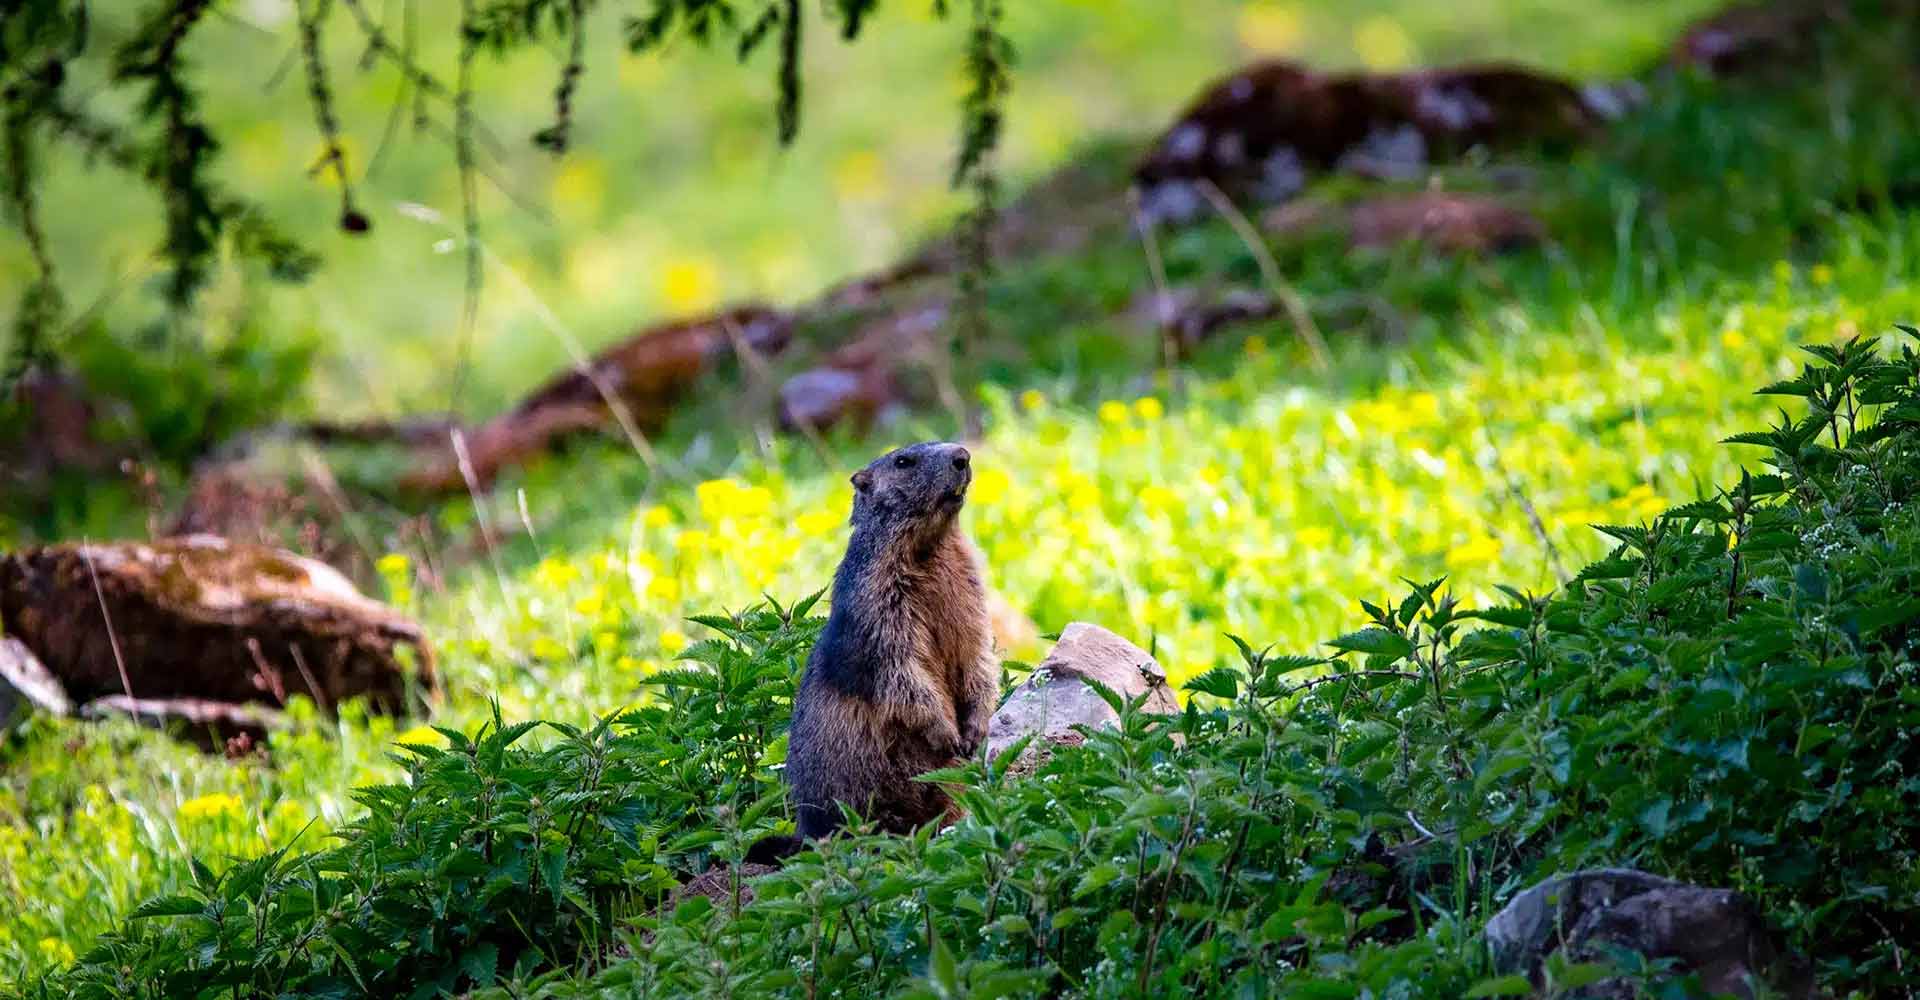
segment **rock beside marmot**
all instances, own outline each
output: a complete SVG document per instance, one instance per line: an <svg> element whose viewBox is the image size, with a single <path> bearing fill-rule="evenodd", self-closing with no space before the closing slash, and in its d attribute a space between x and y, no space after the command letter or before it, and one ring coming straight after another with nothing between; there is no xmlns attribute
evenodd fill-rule
<svg viewBox="0 0 1920 1000"><path fill-rule="evenodd" d="M977 552L958 526L958 517L971 478L970 453L958 444L931 441L889 452L855 475L851 541L834 579L830 617L809 660L795 700L785 769L801 838L828 836L843 824L843 804L885 831L903 833L953 812L953 803L943 788L913 779L969 756L980 746L998 698L999 677Z"/></svg>

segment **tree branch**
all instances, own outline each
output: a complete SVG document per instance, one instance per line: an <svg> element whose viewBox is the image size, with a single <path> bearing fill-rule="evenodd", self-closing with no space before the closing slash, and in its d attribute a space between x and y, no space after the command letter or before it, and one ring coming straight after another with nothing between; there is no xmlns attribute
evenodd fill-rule
<svg viewBox="0 0 1920 1000"><path fill-rule="evenodd" d="M329 11L329 0L298 0L297 5L301 49L305 62L308 90L316 121L324 146L324 153L312 169L316 172L330 167L340 188L341 204L339 224L344 231L355 234L365 233L369 227L367 217L357 209L328 81L322 48L322 30Z"/></svg>

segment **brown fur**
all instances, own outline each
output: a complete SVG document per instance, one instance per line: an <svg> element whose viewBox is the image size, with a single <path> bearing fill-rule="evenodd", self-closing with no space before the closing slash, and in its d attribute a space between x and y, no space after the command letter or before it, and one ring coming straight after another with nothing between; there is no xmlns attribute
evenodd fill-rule
<svg viewBox="0 0 1920 1000"><path fill-rule="evenodd" d="M859 475L869 477L855 511L855 537L837 578L830 621L810 661L797 696L787 766L802 837L830 833L840 823L839 807L844 804L888 832L907 832L927 822L956 815L955 805L942 787L913 780L925 772L954 764L980 747L999 692L999 673L977 553L957 524L958 493L964 493L967 453L956 445L921 445L928 463L943 462L961 471L941 473L960 485L932 480L933 471L894 470L889 454Z"/></svg>

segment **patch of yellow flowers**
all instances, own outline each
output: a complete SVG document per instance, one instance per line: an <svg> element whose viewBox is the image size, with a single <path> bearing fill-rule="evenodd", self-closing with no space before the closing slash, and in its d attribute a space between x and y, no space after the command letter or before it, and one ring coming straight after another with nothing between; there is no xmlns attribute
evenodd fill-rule
<svg viewBox="0 0 1920 1000"><path fill-rule="evenodd" d="M1231 378L1077 407L1058 404L1040 389L987 397L991 429L976 446L976 478L966 517L995 587L1047 633L1078 619L1099 622L1156 647L1176 681L1208 668L1230 653L1226 632L1306 651L1350 624L1356 599L1396 596L1404 579L1449 576L1462 597L1485 599L1496 582L1545 589L1607 548L1591 523L1638 523L1693 495L1694 484L1725 481L1738 458L1716 438L1750 424L1764 411L1749 387L1776 374L1789 317L1758 303L1675 330L1669 347L1619 356L1606 343L1552 337L1448 377L1385 384L1340 398L1303 387L1275 390L1287 377L1287 352L1249 351ZM635 680L659 669L703 636L684 616L747 606L768 594L786 601L826 586L844 545L850 493L840 469L789 473L800 461L743 465L736 474L691 484L631 513L599 549L551 556L524 576L499 659L529 663L539 678L564 677L551 689L490 673L482 691L501 698L509 713L575 718L636 700ZM1030 661L1044 650L1018 647L1007 654Z"/></svg>

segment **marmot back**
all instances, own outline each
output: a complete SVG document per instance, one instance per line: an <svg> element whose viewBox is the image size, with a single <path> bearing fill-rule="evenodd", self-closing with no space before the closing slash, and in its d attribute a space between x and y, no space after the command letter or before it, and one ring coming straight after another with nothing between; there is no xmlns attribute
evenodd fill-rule
<svg viewBox="0 0 1920 1000"><path fill-rule="evenodd" d="M851 541L835 576L829 619L811 655L796 696L785 770L802 838L829 835L842 824L842 803L888 832L906 832L951 812L953 806L944 789L912 779L971 755L981 743L999 694L999 675L976 552L956 523L971 478L970 453L961 445L932 441L889 452L855 475Z"/></svg>

